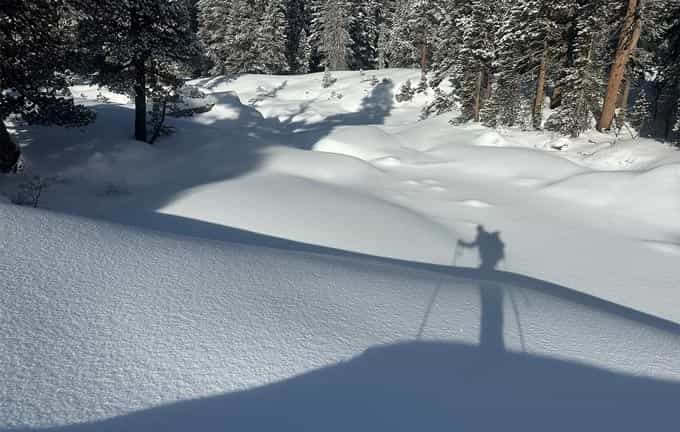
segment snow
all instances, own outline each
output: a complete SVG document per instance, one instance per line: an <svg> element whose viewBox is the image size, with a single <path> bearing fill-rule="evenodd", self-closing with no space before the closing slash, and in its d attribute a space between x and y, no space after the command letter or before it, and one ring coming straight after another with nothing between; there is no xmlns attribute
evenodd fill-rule
<svg viewBox="0 0 680 432"><path fill-rule="evenodd" d="M578 139L518 130L492 130L476 125L451 126L447 115L419 121L420 109L434 94L419 94L410 102L396 103L393 95L407 79L418 83L418 70L388 70L371 72L334 72L335 85L322 89L322 75L207 77L190 83L205 94L189 105L216 104L209 112L167 120L178 132L147 147L131 139L132 109L127 97L87 86L73 88L73 96L97 110L98 123L77 129L13 126L26 158L26 172L0 182L0 348L0 430L150 430L223 429L227 423L235 430L371 430L488 429L555 430L637 430L671 421L680 396L680 270L680 152L662 143L590 132ZM491 274L478 270L483 252L455 245L475 239L480 225L503 241L505 258ZM35 185L41 183L38 210L8 205L6 197L35 193Z"/></svg>
<svg viewBox="0 0 680 432"><path fill-rule="evenodd" d="M0 280L6 281L0 300L1 389L0 430L171 430L233 428L239 430L403 430L465 427L475 431L497 426L542 431L548 421L553 431L602 425L620 430L636 430L644 421L671 426L680 391L680 331L676 325L543 282L501 274L495 276L353 256L340 256L184 238L28 209L0 205L2 220Z"/></svg>

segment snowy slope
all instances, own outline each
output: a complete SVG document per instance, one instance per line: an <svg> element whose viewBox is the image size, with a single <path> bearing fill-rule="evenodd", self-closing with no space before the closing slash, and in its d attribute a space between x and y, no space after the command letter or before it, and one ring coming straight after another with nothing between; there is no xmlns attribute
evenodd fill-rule
<svg viewBox="0 0 680 432"><path fill-rule="evenodd" d="M403 260L462 267L478 267L478 251L456 248L459 238L471 242L480 223L488 232L498 231L505 248L504 270L544 280L676 322L680 322L680 271L676 265L680 252L680 152L662 143L590 133L576 140L543 133L514 130L496 131L476 125L450 126L448 115L419 122L420 109L432 96L432 91L406 103L395 103L394 94L407 78L417 82L420 72L408 69L336 73L337 82L330 88L321 88L321 75L219 77L194 81L215 105L211 111L191 118L169 119L178 132L150 147L131 141L132 107L119 95L107 93L110 103L96 102L97 89L81 86L72 92L97 110L98 122L84 129L16 128L27 158L26 182L31 175L40 175L50 183L40 196L41 208L183 235L248 243L263 235L300 243ZM0 190L12 190L1 183ZM267 244L283 244L270 239Z"/></svg>
<svg viewBox="0 0 680 432"><path fill-rule="evenodd" d="M549 283L503 273L489 274L356 256L336 256L186 238L0 204L0 371L0 431L190 430L289 431L500 430L668 430L674 428L680 391L680 327Z"/></svg>

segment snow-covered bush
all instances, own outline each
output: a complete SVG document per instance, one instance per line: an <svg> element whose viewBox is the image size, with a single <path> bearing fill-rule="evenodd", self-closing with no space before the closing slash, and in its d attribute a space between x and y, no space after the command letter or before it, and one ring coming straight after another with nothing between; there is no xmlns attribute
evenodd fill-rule
<svg viewBox="0 0 680 432"><path fill-rule="evenodd" d="M28 181L19 184L16 192L11 200L15 205L30 206L36 208L38 207L40 198L43 191L53 183L57 179L42 177L36 175L31 177Z"/></svg>
<svg viewBox="0 0 680 432"><path fill-rule="evenodd" d="M428 79L427 81L427 76L424 74L422 74L421 79L416 89L416 93L423 94L421 93L426 93L429 86Z"/></svg>
<svg viewBox="0 0 680 432"><path fill-rule="evenodd" d="M403 83L399 92L395 97L397 102L401 103L402 102L411 101L415 94L415 89L413 89L410 79Z"/></svg>
<svg viewBox="0 0 680 432"><path fill-rule="evenodd" d="M96 101L105 104L110 102L110 98L109 98L106 96L100 91L99 90L96 96Z"/></svg>
<svg viewBox="0 0 680 432"><path fill-rule="evenodd" d="M328 88L332 86L337 80L332 75L330 69L326 69L323 76L322 81L322 87L324 88Z"/></svg>
<svg viewBox="0 0 680 432"><path fill-rule="evenodd" d="M440 115L444 113L449 112L453 109L454 105L454 99L452 94L447 93L438 88L434 88L435 95L432 101L423 107L421 114L421 120L429 117L432 115Z"/></svg>

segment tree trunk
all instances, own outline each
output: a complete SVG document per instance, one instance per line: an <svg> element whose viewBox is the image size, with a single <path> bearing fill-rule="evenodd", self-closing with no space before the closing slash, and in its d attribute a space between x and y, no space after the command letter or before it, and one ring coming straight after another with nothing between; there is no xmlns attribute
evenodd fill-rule
<svg viewBox="0 0 680 432"><path fill-rule="evenodd" d="M14 143L3 121L0 120L0 173L8 173L16 170L17 163L21 154L19 147Z"/></svg>
<svg viewBox="0 0 680 432"><path fill-rule="evenodd" d="M627 112L631 85L631 80L629 77L625 77L622 85L623 89L620 97L617 103L617 108L620 108ZM630 70L627 74L628 75L630 74Z"/></svg>
<svg viewBox="0 0 680 432"><path fill-rule="evenodd" d="M429 57L428 49L428 45L424 42L421 48L421 57L420 61L421 71L423 75L427 74L428 70L428 55Z"/></svg>
<svg viewBox="0 0 680 432"><path fill-rule="evenodd" d="M135 140L146 142L147 141L146 120L146 78L145 63L143 59L139 59L135 61L135 75L136 73L134 90L135 94Z"/></svg>
<svg viewBox="0 0 680 432"><path fill-rule="evenodd" d="M610 128L615 116L616 105L624 76L631 55L636 48L640 37L642 24L639 14L639 10L642 6L643 0L628 0L628 7L623 27L622 27L616 52L614 62L611 68L602 112L598 126L598 131L606 130Z"/></svg>
<svg viewBox="0 0 680 432"><path fill-rule="evenodd" d="M483 79L484 77L484 71L480 70L477 77L475 88L475 92L473 98L473 118L475 122L479 122L480 120L481 103Z"/></svg>
<svg viewBox="0 0 680 432"><path fill-rule="evenodd" d="M547 41L544 44L537 80L536 92L534 104L534 108L532 114L532 124L535 129L540 129L542 122L542 111L545 98L545 93L547 70L548 46Z"/></svg>

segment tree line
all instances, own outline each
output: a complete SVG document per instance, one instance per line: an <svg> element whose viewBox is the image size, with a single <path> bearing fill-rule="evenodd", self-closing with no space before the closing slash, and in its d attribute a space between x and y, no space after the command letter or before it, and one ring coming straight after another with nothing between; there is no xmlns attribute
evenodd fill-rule
<svg viewBox="0 0 680 432"><path fill-rule="evenodd" d="M74 105L67 91L74 77L85 77L89 82L131 94L136 104L135 139L149 141L146 115L148 98L163 98L188 77L210 74L262 73L267 74L296 74L321 71L416 67L422 69L421 88L430 86L436 93L433 103L424 109L427 114L459 109L458 122L476 121L491 126L512 126L551 130L574 136L594 127L603 131L630 127L640 134L673 141L680 135L680 0L119 0L3 0L0 12L0 128L0 171L10 170L18 150L11 140L3 121L15 115L30 123L77 125L92 121L93 113Z"/></svg>

